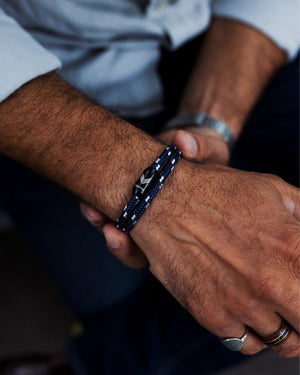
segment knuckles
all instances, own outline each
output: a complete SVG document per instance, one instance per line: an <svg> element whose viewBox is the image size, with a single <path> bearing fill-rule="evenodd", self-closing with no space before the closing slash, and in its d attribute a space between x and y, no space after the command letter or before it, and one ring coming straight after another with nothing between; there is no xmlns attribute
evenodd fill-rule
<svg viewBox="0 0 300 375"><path fill-rule="evenodd" d="M260 277L257 281L257 291L258 296L270 302L275 302L284 303L284 302L289 294L285 282L284 285L276 275L272 274L270 275L265 275Z"/></svg>
<svg viewBox="0 0 300 375"><path fill-rule="evenodd" d="M283 179L276 175L266 173L266 174L261 175L265 180L266 181L271 185L275 187L276 189L281 188L286 186L286 182Z"/></svg>
<svg viewBox="0 0 300 375"><path fill-rule="evenodd" d="M300 274L300 236L297 234L285 242L284 248L279 255L280 250L274 251L274 256L270 258L270 260L256 269L249 272L249 280L254 290L256 295L270 301L281 303L288 302L292 297L297 298L297 296L292 295L294 289L290 286L298 285Z"/></svg>
<svg viewBox="0 0 300 375"><path fill-rule="evenodd" d="M288 264L289 270L292 275L298 279L299 279L300 275L300 234L298 233L297 232L297 236L290 241L290 245L287 249L288 253Z"/></svg>

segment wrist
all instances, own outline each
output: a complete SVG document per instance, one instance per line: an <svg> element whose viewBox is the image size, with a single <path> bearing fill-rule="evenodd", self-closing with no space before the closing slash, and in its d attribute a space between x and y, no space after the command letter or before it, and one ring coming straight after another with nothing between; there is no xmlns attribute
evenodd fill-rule
<svg viewBox="0 0 300 375"><path fill-rule="evenodd" d="M182 156L181 151L177 149L175 145L170 145L164 149L164 150L149 167L146 168L132 189L132 196L124 208L122 214L119 218L115 227L123 232L127 233L132 229L156 196L164 184L177 163Z"/></svg>
<svg viewBox="0 0 300 375"><path fill-rule="evenodd" d="M196 111L204 111L211 117L227 122L236 138L241 131L243 124L265 86L276 71L285 62L285 53L268 38L257 30L243 23L234 20L223 18L214 18L203 40L195 65L183 94L179 111L180 114Z"/></svg>
<svg viewBox="0 0 300 375"><path fill-rule="evenodd" d="M232 98L228 98L228 95L220 95L219 91L220 91L219 87L202 87L201 93L199 92L197 97L194 102L192 97L186 94L183 98L178 113L179 116L195 112L202 112L206 113L208 117L219 120L226 123L232 133L235 140L238 138L244 122L249 112L246 105L242 106L239 102L239 108Z"/></svg>
<svg viewBox="0 0 300 375"><path fill-rule="evenodd" d="M189 196L190 192L186 188L194 178L194 167L193 163L189 162L184 159L180 159L175 168L166 181L162 189L160 190L155 199L133 229L131 233L134 237L142 239L146 236L154 234L161 231L169 231L170 223L173 221L184 216L185 208L185 202L189 201ZM202 168L197 169L197 174L199 177L202 172ZM205 178L203 178L203 184L205 184ZM198 189L202 189L200 185Z"/></svg>
<svg viewBox="0 0 300 375"><path fill-rule="evenodd" d="M119 217L124 207L130 199L132 192L132 188L145 169L162 151L166 146L129 124L121 120L117 119L119 129L115 129L113 136L117 139L111 140L110 147L110 152L108 158L104 164L102 160L99 160L99 164L94 172L90 173L93 178L95 189L91 189L91 194L89 198L95 200L94 205L102 212L103 212L113 220L116 221ZM95 196L92 191L96 192Z"/></svg>

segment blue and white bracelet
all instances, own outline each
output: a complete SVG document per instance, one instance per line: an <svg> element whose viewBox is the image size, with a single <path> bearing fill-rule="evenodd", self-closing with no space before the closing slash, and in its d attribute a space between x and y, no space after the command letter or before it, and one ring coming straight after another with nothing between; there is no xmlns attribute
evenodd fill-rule
<svg viewBox="0 0 300 375"><path fill-rule="evenodd" d="M144 170L142 174L134 186L132 191L132 195L129 201L123 210L122 214L117 221L116 228L121 230L122 232L127 233L130 231L145 211L163 185L175 165L182 156L182 152L173 145L169 145L162 153L151 166Z"/></svg>

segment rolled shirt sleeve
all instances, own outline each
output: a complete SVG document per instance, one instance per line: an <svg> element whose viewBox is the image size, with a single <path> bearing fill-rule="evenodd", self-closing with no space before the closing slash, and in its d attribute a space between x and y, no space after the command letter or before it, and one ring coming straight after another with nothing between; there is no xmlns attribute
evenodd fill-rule
<svg viewBox="0 0 300 375"><path fill-rule="evenodd" d="M39 76L57 69L61 66L60 61L52 54L45 49L36 41L13 19L4 13L0 7L0 102L6 98L25 83Z"/></svg>
<svg viewBox="0 0 300 375"><path fill-rule="evenodd" d="M293 60L298 53L300 48L299 27L299 0L216 0L213 3L213 14L235 19L246 23L256 28L266 35L287 53L289 60Z"/></svg>

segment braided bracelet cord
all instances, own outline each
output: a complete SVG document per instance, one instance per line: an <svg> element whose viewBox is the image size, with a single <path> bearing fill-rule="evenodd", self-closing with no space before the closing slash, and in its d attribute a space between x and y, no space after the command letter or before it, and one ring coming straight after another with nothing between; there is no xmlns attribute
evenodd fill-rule
<svg viewBox="0 0 300 375"><path fill-rule="evenodd" d="M132 190L132 195L129 201L123 210L122 214L118 220L116 226L119 229L123 227L125 223L132 215L134 211L140 202L144 194L146 194L150 187L156 175L159 170L176 149L175 145L169 145L161 154L152 164L149 168L145 169L139 179L135 184Z"/></svg>
<svg viewBox="0 0 300 375"><path fill-rule="evenodd" d="M176 151L175 153L169 161L164 169L161 173L160 177L158 180L149 192L147 196L143 199L141 203L136 210L129 221L126 223L125 230L128 233L133 227L145 211L156 195L163 185L166 179L174 168L175 165L182 155L181 151Z"/></svg>
<svg viewBox="0 0 300 375"><path fill-rule="evenodd" d="M133 189L133 195L128 203L125 207L122 214L116 223L116 227L126 233L130 231L145 211L163 185L166 179L182 155L181 151L177 150L175 146L172 145L167 147L157 160L148 168L146 169ZM152 176L150 181L140 194L137 195L136 187L140 188L140 184L143 180L144 173L149 170L151 171L154 167L156 173Z"/></svg>

